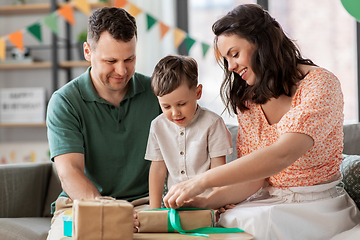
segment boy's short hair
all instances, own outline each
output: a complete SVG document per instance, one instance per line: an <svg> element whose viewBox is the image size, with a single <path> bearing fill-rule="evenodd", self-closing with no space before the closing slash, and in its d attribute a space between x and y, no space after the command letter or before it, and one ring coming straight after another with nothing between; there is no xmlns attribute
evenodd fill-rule
<svg viewBox="0 0 360 240"><path fill-rule="evenodd" d="M151 85L152 89L156 96L162 97L163 96L170 93L180 86L183 82L187 83L190 89L198 85L198 66L196 61L192 58L187 56L175 55L168 55L160 60L156 66L155 65L154 71L151 77Z"/></svg>

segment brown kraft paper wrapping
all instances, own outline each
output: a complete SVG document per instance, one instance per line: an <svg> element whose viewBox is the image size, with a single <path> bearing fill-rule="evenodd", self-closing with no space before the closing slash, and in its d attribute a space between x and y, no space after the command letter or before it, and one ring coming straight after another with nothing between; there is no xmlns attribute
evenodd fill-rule
<svg viewBox="0 0 360 240"><path fill-rule="evenodd" d="M133 205L126 201L122 200L116 200L112 198L100 198L93 200L74 200L73 211L73 238L76 240L117 240L119 239L124 240L133 239Z"/></svg>
<svg viewBox="0 0 360 240"><path fill-rule="evenodd" d="M168 210L144 210L137 213L138 216L139 226L138 232L148 233L152 232L159 233L168 232ZM179 211L179 215L182 228L185 230L190 230L198 228L207 227L213 227L214 215L213 210L193 210L191 211Z"/></svg>

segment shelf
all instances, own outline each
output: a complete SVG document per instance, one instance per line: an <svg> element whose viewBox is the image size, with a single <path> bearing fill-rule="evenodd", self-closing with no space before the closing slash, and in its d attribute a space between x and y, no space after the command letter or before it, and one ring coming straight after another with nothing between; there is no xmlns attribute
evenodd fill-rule
<svg viewBox="0 0 360 240"><path fill-rule="evenodd" d="M90 66L90 62L86 61L61 61L63 62L59 62L59 67L63 68L80 67L86 67L86 68Z"/></svg>
<svg viewBox="0 0 360 240"><path fill-rule="evenodd" d="M27 62L23 63L19 62L20 63L0 63L0 70L5 70L22 69L34 69L45 68L49 68L52 66L51 62Z"/></svg>
<svg viewBox="0 0 360 240"><path fill-rule="evenodd" d="M21 63L0 63L0 70L5 70L24 69L32 69L47 68L51 68L52 64L51 62L29 62L23 63L19 62ZM90 63L87 61L63 61L59 62L59 67L63 68L80 67L86 67L86 68L90 66Z"/></svg>
<svg viewBox="0 0 360 240"><path fill-rule="evenodd" d="M0 127L46 127L46 123L45 122L43 123L30 123L26 124L18 123L10 123L12 124L4 123L0 123Z"/></svg>
<svg viewBox="0 0 360 240"><path fill-rule="evenodd" d="M4 15L23 14L46 13L50 13L51 4L49 3L39 3L37 4L33 4L13 5L0 5L0 15ZM110 3L99 2L97 3L90 3L90 7L93 9L99 8L101 7L110 6ZM65 5L67 3L60 3L59 6Z"/></svg>
<svg viewBox="0 0 360 240"><path fill-rule="evenodd" d="M40 13L49 13L50 11L50 4L48 3L41 3L39 4L30 4L18 5L14 5L0 6L0 15L4 15L21 14Z"/></svg>

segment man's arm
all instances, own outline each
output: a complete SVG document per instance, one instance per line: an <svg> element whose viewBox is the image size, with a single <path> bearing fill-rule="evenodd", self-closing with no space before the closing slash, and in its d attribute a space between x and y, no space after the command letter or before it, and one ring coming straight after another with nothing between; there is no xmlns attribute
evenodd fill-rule
<svg viewBox="0 0 360 240"><path fill-rule="evenodd" d="M55 164L61 183L63 189L66 193L72 200L79 199L93 199L102 195L99 192L92 182L87 178L84 172L85 163L84 159L84 155L80 153L68 153L62 155L56 156L54 159Z"/></svg>

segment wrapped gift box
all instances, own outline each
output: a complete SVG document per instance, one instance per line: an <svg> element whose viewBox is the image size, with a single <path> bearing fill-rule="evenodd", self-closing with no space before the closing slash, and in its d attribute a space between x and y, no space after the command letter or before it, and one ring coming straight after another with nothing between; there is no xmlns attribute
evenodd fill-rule
<svg viewBox="0 0 360 240"><path fill-rule="evenodd" d="M155 232L159 233L164 232L173 232L175 231L171 226L168 215L170 209L158 209L156 210L144 210L138 212L138 220L140 224L139 227L138 232ZM208 227L214 227L214 213L211 209L205 210L185 210L179 209L180 222L183 229L186 230L191 230L199 228Z"/></svg>
<svg viewBox="0 0 360 240"><path fill-rule="evenodd" d="M73 238L76 240L119 240L117 239L125 240L133 238L133 205L126 201L104 198L93 200L75 200L73 206Z"/></svg>
<svg viewBox="0 0 360 240"><path fill-rule="evenodd" d="M72 229L73 221L72 210L66 210L63 216L64 235L64 236L71 237L72 237Z"/></svg>

